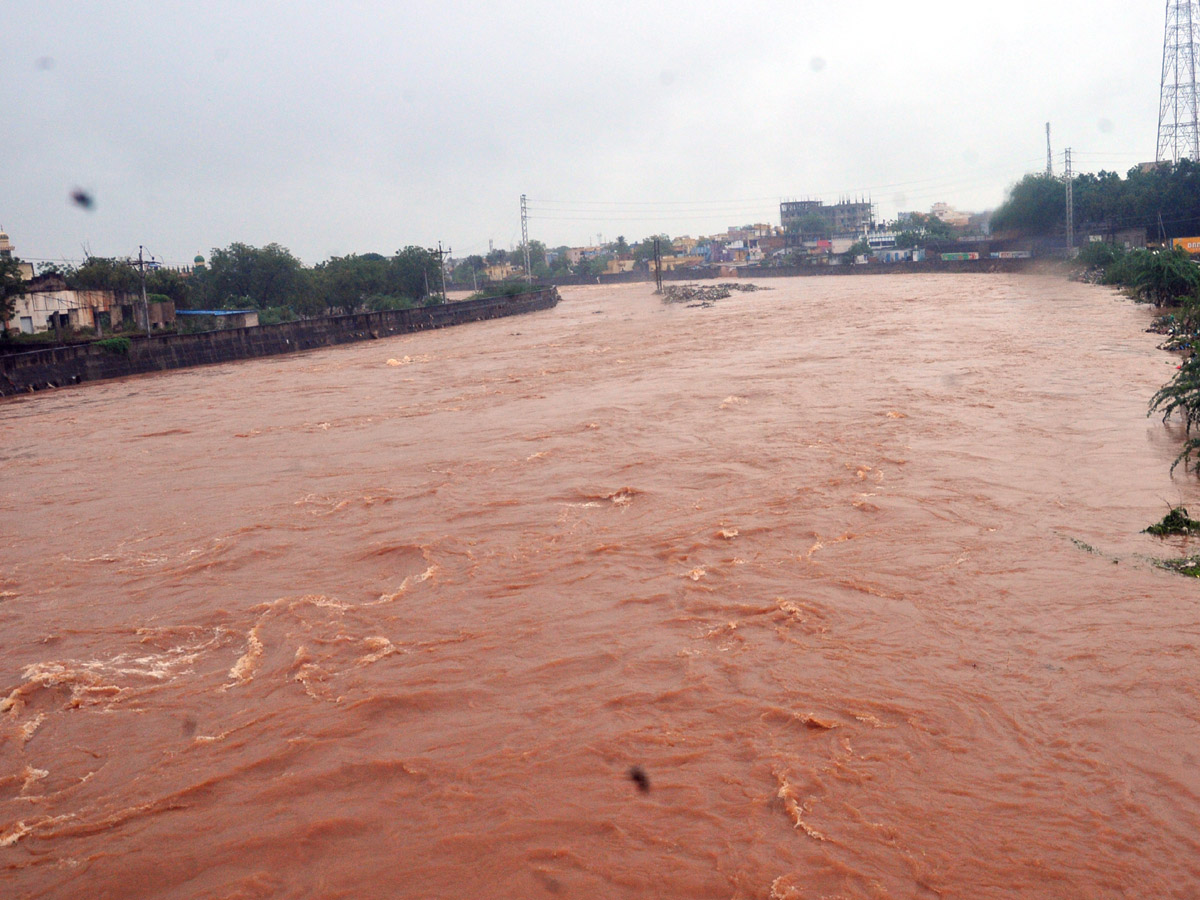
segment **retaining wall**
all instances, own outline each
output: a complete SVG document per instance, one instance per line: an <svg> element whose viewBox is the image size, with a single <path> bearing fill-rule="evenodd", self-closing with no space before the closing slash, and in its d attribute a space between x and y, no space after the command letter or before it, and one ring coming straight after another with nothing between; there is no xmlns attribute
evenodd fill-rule
<svg viewBox="0 0 1200 900"><path fill-rule="evenodd" d="M95 344L72 345L0 356L0 396L83 382L179 368L294 352L554 308L560 299L554 287L515 296L464 301L415 309L355 314L261 326L188 334L173 334L132 337L128 354L107 352Z"/></svg>

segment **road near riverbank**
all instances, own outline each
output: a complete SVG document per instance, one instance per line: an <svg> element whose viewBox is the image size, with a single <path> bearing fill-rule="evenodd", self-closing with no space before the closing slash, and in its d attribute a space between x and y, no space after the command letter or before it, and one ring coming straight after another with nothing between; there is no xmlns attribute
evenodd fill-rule
<svg viewBox="0 0 1200 900"><path fill-rule="evenodd" d="M485 897L900 898L1193 897L1200 889L1199 587L1148 562L1185 547L1138 533L1172 504L1200 508L1195 479L1169 468L1182 438L1145 411L1175 363L1145 330L1153 314L1104 288L1030 275L772 279L766 292L736 293L704 307L662 303L647 285L565 288L554 310L294 355L108 382L0 403L0 871L9 897Z"/></svg>

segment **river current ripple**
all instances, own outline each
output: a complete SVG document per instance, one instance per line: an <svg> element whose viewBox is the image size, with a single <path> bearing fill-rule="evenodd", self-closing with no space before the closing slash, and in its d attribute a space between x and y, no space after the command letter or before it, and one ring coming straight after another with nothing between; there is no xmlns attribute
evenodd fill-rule
<svg viewBox="0 0 1200 900"><path fill-rule="evenodd" d="M1176 363L1144 331L1151 313L1106 290L1043 276L929 276L763 280L772 289L697 308L662 304L645 285L569 288L555 311L315 352L90 385L0 403L0 889L9 898L491 897L884 898L1196 897L1200 892L1200 590L1149 561L1189 549L1138 533L1175 503L1198 502L1194 478L1168 469L1182 438L1145 411Z"/></svg>

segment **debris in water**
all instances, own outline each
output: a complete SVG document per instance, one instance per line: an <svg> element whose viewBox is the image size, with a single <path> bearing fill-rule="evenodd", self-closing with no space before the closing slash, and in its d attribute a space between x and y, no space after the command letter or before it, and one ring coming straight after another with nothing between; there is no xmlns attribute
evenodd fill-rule
<svg viewBox="0 0 1200 900"><path fill-rule="evenodd" d="M666 286L663 291L663 303L688 303L689 307L708 308L718 300L728 298L734 291L751 292L769 289L749 283L732 282L706 286L691 284ZM687 301L698 301L692 304Z"/></svg>
<svg viewBox="0 0 1200 900"><path fill-rule="evenodd" d="M837 722L822 719L811 713L798 716L800 722L809 729L819 731L830 730L839 727Z"/></svg>
<svg viewBox="0 0 1200 900"><path fill-rule="evenodd" d="M1192 556L1179 559L1163 560L1156 560L1155 563L1163 568L1188 577L1200 578L1200 556Z"/></svg>
<svg viewBox="0 0 1200 900"><path fill-rule="evenodd" d="M1181 506L1172 508L1161 521L1151 525L1144 530L1145 533L1161 537L1169 535L1188 535L1192 533L1200 533L1200 522L1189 518L1187 509Z"/></svg>
<svg viewBox="0 0 1200 900"><path fill-rule="evenodd" d="M629 777L637 787L640 792L645 793L649 793L650 789L650 783L648 775L641 766L635 765L630 768L628 772Z"/></svg>

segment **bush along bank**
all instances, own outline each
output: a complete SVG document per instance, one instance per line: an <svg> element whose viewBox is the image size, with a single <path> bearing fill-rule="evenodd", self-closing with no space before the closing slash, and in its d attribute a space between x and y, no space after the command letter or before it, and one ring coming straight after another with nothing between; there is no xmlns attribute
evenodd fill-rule
<svg viewBox="0 0 1200 900"><path fill-rule="evenodd" d="M1118 246L1102 243L1091 243L1083 248L1076 260L1075 279L1121 288L1134 299L1161 307L1173 307L1174 311L1156 319L1150 330L1167 336L1162 349L1182 352L1185 356L1174 377L1155 394L1150 402L1148 416L1159 412L1165 421L1177 413L1183 421L1187 440L1172 468L1182 462L1200 475L1200 465L1192 457L1200 447L1200 438L1193 436L1193 431L1200 432L1200 358L1194 354L1194 348L1200 344L1200 268L1187 253L1179 249L1163 250L1136 249L1127 251Z"/></svg>
<svg viewBox="0 0 1200 900"><path fill-rule="evenodd" d="M1160 414L1164 422L1176 416L1184 423L1186 441L1171 467L1173 471L1180 463L1200 476L1200 356L1195 353L1200 344L1200 266L1185 252L1179 249L1161 250L1140 249L1127 251L1114 245L1094 243L1084 247L1078 257L1074 276L1079 280L1119 287L1136 300L1174 309L1155 320L1150 330L1166 336L1162 349L1183 354L1183 358L1173 377L1151 397L1147 415ZM1188 517L1186 509L1177 506L1159 522L1151 525L1144 532L1163 538L1200 533L1200 524ZM1163 567L1181 574L1200 577L1200 556L1156 561Z"/></svg>

